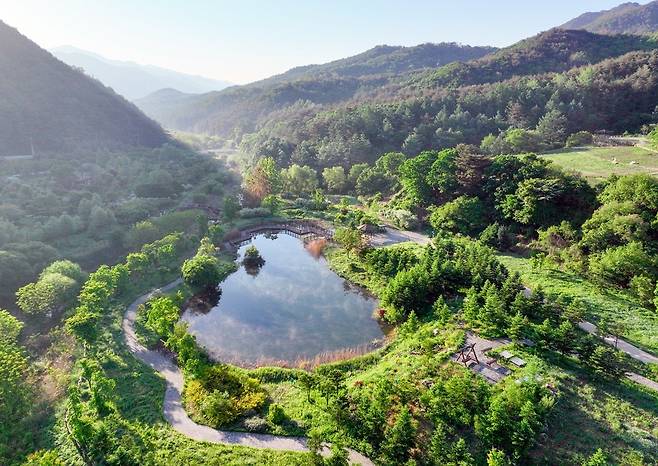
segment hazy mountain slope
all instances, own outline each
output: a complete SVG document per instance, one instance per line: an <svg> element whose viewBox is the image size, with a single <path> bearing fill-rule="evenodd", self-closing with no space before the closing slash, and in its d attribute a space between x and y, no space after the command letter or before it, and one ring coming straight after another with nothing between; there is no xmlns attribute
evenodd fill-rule
<svg viewBox="0 0 658 466"><path fill-rule="evenodd" d="M604 59L621 55L632 51L653 49L658 45L655 40L641 36L613 36L594 34L587 31L552 29L486 56L466 63L456 63L442 67L433 72L418 76L416 80L427 86L459 86L499 81L515 76L564 71L576 66L600 62Z"/></svg>
<svg viewBox="0 0 658 466"><path fill-rule="evenodd" d="M448 43L444 44L424 44L414 47L379 46L355 56L321 65L311 65L292 69L285 73L244 86L236 86L220 91L182 99L178 95L168 102L160 93L135 101L140 108L167 127L183 130L205 132L227 136L237 129L240 133L252 131L273 112L280 110L301 100L319 104L329 104L351 99L363 92L382 86L402 73L425 69L460 60L467 60L483 56L495 49L488 47L473 47Z"/></svg>
<svg viewBox="0 0 658 466"><path fill-rule="evenodd" d="M156 147L169 140L159 125L145 116L134 106L108 88L58 60L14 29L0 22L0 155L13 155L29 152L31 139L37 152L66 151L81 148L115 148L131 146Z"/></svg>
<svg viewBox="0 0 658 466"><path fill-rule="evenodd" d="M493 47L476 47L454 43L426 43L411 47L379 45L360 54L319 65L309 65L294 68L282 74L255 83L259 84L306 78L312 76L331 75L345 77L361 77L380 74L398 74L425 68L435 68L456 61L464 61L479 58L497 50Z"/></svg>
<svg viewBox="0 0 658 466"><path fill-rule="evenodd" d="M110 60L94 53L68 46L51 49L51 53L64 62L72 66L84 69L85 73L99 80L106 85L112 88L118 93L131 100L137 99L164 88L172 88L185 93L203 93L228 87L231 83L182 73L158 67L123 61Z"/></svg>
<svg viewBox="0 0 658 466"><path fill-rule="evenodd" d="M658 31L658 1L654 1L644 5L633 3L624 3L612 9L596 12L588 12L564 24L560 27L564 29L583 29L602 34L641 34L652 33Z"/></svg>

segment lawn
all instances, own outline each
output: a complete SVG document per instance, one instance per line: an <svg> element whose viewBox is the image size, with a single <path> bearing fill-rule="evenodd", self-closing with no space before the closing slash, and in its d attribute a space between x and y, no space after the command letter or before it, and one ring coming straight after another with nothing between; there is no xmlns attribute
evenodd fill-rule
<svg viewBox="0 0 658 466"><path fill-rule="evenodd" d="M624 338L632 343L658 355L658 312L648 310L642 307L633 296L626 292L609 287L604 288L574 273L545 265L540 269L532 267L529 260L521 257L509 255L499 255L499 259L509 270L519 272L524 283L532 289L540 285L544 291L566 295L581 300L588 310L588 319L595 321L600 318L606 317L613 321L621 323L625 326Z"/></svg>
<svg viewBox="0 0 658 466"><path fill-rule="evenodd" d="M604 180L612 174L623 175L642 173L649 173L658 177L658 153L638 147L622 146L618 147L599 147L571 148L553 151L540 156L551 161L563 168L579 172L592 184L596 184ZM632 165L631 162L638 162ZM616 165L613 160L617 161Z"/></svg>

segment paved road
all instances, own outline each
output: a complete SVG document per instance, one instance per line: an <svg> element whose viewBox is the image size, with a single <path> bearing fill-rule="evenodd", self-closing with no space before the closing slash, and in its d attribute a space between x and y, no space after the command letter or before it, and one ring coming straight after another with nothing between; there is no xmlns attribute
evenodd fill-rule
<svg viewBox="0 0 658 466"><path fill-rule="evenodd" d="M423 245L430 243L431 239L429 236L420 233L409 231L397 230L389 227L385 227L385 232L374 234L370 239L370 244L375 247L381 247L406 242L414 242Z"/></svg>
<svg viewBox="0 0 658 466"><path fill-rule="evenodd" d="M188 437L198 441L245 446L249 447L291 451L308 451L307 439L303 437L290 437L217 430L210 427L198 424L191 420L182 406L181 396L184 385L184 377L181 371L172 359L163 353L148 349L139 343L135 333L134 324L138 306L144 303L156 294L172 290L182 283L179 279L163 287L152 291L136 299L127 309L122 322L122 327L126 344L135 357L148 365L161 375L166 380L166 389L163 407L163 413L166 420L176 431ZM351 464L360 464L366 466L375 465L367 458L354 450L349 450L349 459ZM322 454L328 454L329 449L325 448Z"/></svg>
<svg viewBox="0 0 658 466"><path fill-rule="evenodd" d="M617 348L637 360L646 364L658 364L658 357L642 350L622 339L617 339L612 336L607 336L603 338L606 343ZM624 375L629 379L644 386L658 391L658 383L653 381L633 372L628 372ZM586 321L582 321L578 323L579 328L593 335L598 335L598 328L590 322ZM526 286L523 291L525 296L529 298L532 294L532 290Z"/></svg>
<svg viewBox="0 0 658 466"><path fill-rule="evenodd" d="M614 336L605 336L604 341L609 344L624 352L633 358L644 363L651 364L658 364L658 357L646 352L627 342L621 339L616 340ZM582 321L577 325L583 330L591 334L597 334L597 327L593 324L586 321Z"/></svg>

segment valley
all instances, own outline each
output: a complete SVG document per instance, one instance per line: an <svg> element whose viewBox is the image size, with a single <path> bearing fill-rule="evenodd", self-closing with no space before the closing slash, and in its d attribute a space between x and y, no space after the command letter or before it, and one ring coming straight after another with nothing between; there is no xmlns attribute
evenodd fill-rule
<svg viewBox="0 0 658 466"><path fill-rule="evenodd" d="M399 46L379 45L341 59L306 65L242 85L103 56L72 47L44 49L13 26L0 24L0 466L300 465L509 466L515 465L650 466L658 463L658 41L653 13L658 1L584 14L582 6L563 9L584 15L504 47L446 42ZM185 40L220 36L227 20L209 5L206 12L218 25L181 24L169 32L186 30ZM231 19L253 28L259 17ZM171 5L158 8L163 19L177 9ZM228 57L214 45L204 50Z"/></svg>

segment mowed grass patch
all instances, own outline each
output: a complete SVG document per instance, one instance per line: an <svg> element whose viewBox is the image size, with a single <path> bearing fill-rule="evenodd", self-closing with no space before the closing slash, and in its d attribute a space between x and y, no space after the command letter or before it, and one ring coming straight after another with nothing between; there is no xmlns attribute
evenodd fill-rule
<svg viewBox="0 0 658 466"><path fill-rule="evenodd" d="M544 265L540 268L533 268L529 260L521 257L509 255L498 255L499 259L510 271L519 272L525 285L533 289L540 286L545 292L565 295L579 300L586 306L588 313L587 318L595 322L601 318L607 318L614 322L622 323L624 327L623 337L630 342L654 354L658 354L658 312L649 310L641 306L635 297L628 292L610 287L604 287L574 273Z"/></svg>
<svg viewBox="0 0 658 466"><path fill-rule="evenodd" d="M618 147L593 147L564 149L544 154L540 156L551 161L562 168L579 172L592 184L596 184L614 174L619 176L633 174L648 173L658 177L658 153L638 147L626 146Z"/></svg>

